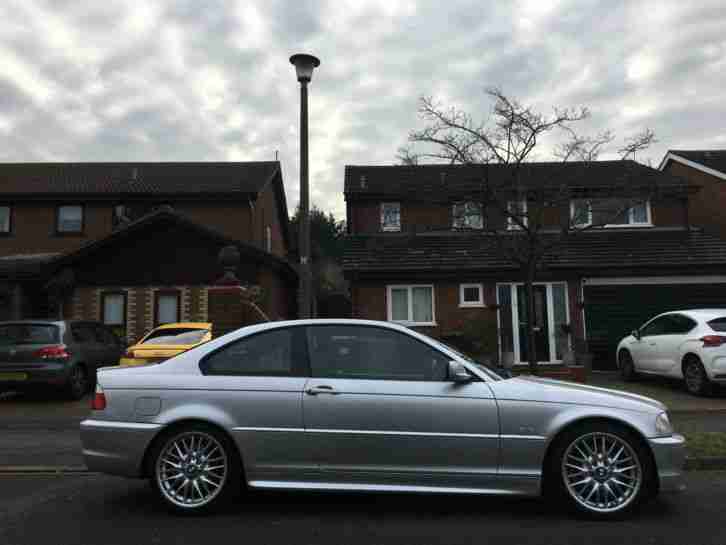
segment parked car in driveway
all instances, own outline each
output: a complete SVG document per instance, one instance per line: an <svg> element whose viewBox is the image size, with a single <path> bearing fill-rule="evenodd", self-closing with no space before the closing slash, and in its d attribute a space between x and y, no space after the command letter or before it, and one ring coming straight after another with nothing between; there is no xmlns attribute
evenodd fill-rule
<svg viewBox="0 0 726 545"><path fill-rule="evenodd" d="M212 324L200 322L185 322L183 323L170 323L159 326L150 331L138 342L127 349L120 361L120 365L140 365L150 363L158 363L212 339Z"/></svg>
<svg viewBox="0 0 726 545"><path fill-rule="evenodd" d="M617 358L619 371L625 380L634 380L639 374L656 375L684 380L687 390L694 395L706 395L712 390L713 386L726 384L726 309L698 309L667 312L654 317L621 341L617 349Z"/></svg>
<svg viewBox="0 0 726 545"><path fill-rule="evenodd" d="M25 321L0 322L0 389L27 390L43 386L60 387L71 399L79 399L90 390L95 382L96 371L100 366L116 365L123 348L121 342L110 329L100 323L85 321L60 321L29 320Z"/></svg>
<svg viewBox="0 0 726 545"><path fill-rule="evenodd" d="M394 323L358 320L301 320L265 323L242 328L156 365L100 370L90 418L80 423L83 454L89 470L130 477L149 478L165 505L181 513L195 513L213 508L242 488L326 490L519 495L551 495L562 499L575 510L598 518L620 517L654 494L683 488L684 439L671 428L665 406L653 399L615 391L543 379L522 377L505 379L429 337Z"/></svg>

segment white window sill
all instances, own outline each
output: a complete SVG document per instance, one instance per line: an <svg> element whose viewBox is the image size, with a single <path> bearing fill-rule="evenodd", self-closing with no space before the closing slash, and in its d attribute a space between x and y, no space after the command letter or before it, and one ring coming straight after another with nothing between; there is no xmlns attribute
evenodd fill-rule
<svg viewBox="0 0 726 545"><path fill-rule="evenodd" d="M486 305L483 303L460 303L458 308L486 308Z"/></svg>
<svg viewBox="0 0 726 545"><path fill-rule="evenodd" d="M655 226L651 223L637 223L633 224L607 224L602 227L606 229L617 228L650 228Z"/></svg>
<svg viewBox="0 0 726 545"><path fill-rule="evenodd" d="M390 227L383 227L382 230L382 232L399 232L401 231L400 227L396 228Z"/></svg>
<svg viewBox="0 0 726 545"><path fill-rule="evenodd" d="M434 322L414 322L399 320L390 320L391 322L408 327L436 327L438 323Z"/></svg>

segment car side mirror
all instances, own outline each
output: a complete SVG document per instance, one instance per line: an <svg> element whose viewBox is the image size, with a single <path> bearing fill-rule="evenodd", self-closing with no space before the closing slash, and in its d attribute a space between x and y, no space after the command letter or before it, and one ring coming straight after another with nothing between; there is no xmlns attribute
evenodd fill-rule
<svg viewBox="0 0 726 545"><path fill-rule="evenodd" d="M641 338L641 334L639 330L638 329L634 329L630 334L638 340L642 339Z"/></svg>
<svg viewBox="0 0 726 545"><path fill-rule="evenodd" d="M471 382L473 378L468 371L464 365L457 361L451 360L453 361L449 361L448 368L448 376L450 380L456 383L466 383Z"/></svg>

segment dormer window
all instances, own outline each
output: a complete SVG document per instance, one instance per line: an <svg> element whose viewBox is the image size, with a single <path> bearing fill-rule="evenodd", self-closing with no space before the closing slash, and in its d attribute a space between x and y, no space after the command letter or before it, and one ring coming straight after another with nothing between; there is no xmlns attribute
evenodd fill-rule
<svg viewBox="0 0 726 545"><path fill-rule="evenodd" d="M385 232L397 232L401 230L400 206L400 202L385 202L381 204L381 209L380 213L381 219L381 230Z"/></svg>
<svg viewBox="0 0 726 545"><path fill-rule="evenodd" d="M483 217L481 204L476 202L466 202L456 203L453 205L452 216L453 217L452 226L455 229L483 229Z"/></svg>
<svg viewBox="0 0 726 545"><path fill-rule="evenodd" d="M62 205L57 207L56 222L56 229L57 233L70 233L79 234L83 232L84 222L84 209L82 205Z"/></svg>
<svg viewBox="0 0 726 545"><path fill-rule="evenodd" d="M570 210L570 215L572 226L580 228L592 225L604 228L634 226L647 227L652 226L650 201L630 201L623 199L575 199L571 201Z"/></svg>
<svg viewBox="0 0 726 545"><path fill-rule="evenodd" d="M522 229L522 225L527 226L528 224L527 209L527 201L524 199L514 201L509 201L507 204L507 230L515 230Z"/></svg>

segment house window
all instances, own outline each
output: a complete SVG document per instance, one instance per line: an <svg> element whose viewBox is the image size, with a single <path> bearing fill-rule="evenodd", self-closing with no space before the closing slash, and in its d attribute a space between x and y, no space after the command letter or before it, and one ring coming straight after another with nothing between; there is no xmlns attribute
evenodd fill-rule
<svg viewBox="0 0 726 545"><path fill-rule="evenodd" d="M180 320L180 295L178 291L161 291L156 293L155 304L155 321L157 325L179 322Z"/></svg>
<svg viewBox="0 0 726 545"><path fill-rule="evenodd" d="M513 230L522 229L521 225L528 226L527 207L527 201L524 199L520 200L507 202L507 230Z"/></svg>
<svg viewBox="0 0 726 545"><path fill-rule="evenodd" d="M101 319L102 323L110 327L114 334L121 339L126 339L126 294L122 292L107 292L102 294L101 310L102 314Z"/></svg>
<svg viewBox="0 0 726 545"><path fill-rule="evenodd" d="M593 214L591 201L587 199L575 199L571 201L570 210L571 224L576 227L586 227L592 225L593 221Z"/></svg>
<svg viewBox="0 0 726 545"><path fill-rule="evenodd" d="M11 233L12 226L11 221L11 212L12 210L10 206L0 206L0 234L7 234Z"/></svg>
<svg viewBox="0 0 726 545"><path fill-rule="evenodd" d="M393 286L388 286L388 318L390 321L401 322L410 325L435 325L434 294L434 289L432 285L397 285Z"/></svg>
<svg viewBox="0 0 726 545"><path fill-rule="evenodd" d="M56 228L58 233L81 233L83 230L84 221L82 205L64 205L57 208L57 223Z"/></svg>
<svg viewBox="0 0 726 545"><path fill-rule="evenodd" d="M459 307L484 307L483 296L483 288L482 284L460 284L460 298Z"/></svg>
<svg viewBox="0 0 726 545"><path fill-rule="evenodd" d="M463 202L454 204L452 214L453 218L452 227L458 229L483 229L483 217L481 204L476 202Z"/></svg>
<svg viewBox="0 0 726 545"><path fill-rule="evenodd" d="M381 227L382 231L388 231L392 232L401 230L400 211L400 202L388 202L381 204Z"/></svg>
<svg viewBox="0 0 726 545"><path fill-rule="evenodd" d="M272 250L272 236L271 227L267 226L265 230L265 247L267 252L271 252Z"/></svg>
<svg viewBox="0 0 726 545"><path fill-rule="evenodd" d="M650 201L630 201L614 198L609 199L573 200L571 204L571 217L575 226L592 225L607 227L638 226L651 226ZM588 223L577 223L583 219L589 219Z"/></svg>

